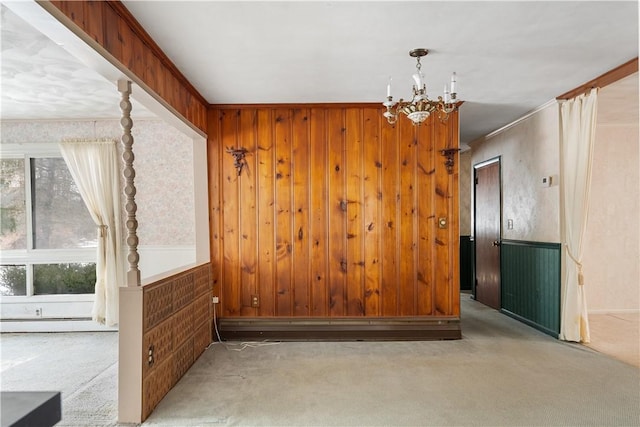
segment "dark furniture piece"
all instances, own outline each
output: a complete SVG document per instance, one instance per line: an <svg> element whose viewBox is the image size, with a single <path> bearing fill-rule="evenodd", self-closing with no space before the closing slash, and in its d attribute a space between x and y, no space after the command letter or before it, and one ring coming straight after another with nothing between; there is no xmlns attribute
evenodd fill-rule
<svg viewBox="0 0 640 427"><path fill-rule="evenodd" d="M61 397L60 392L39 392L0 392L2 412L1 412L0 423L2 427L53 426L61 420Z"/></svg>

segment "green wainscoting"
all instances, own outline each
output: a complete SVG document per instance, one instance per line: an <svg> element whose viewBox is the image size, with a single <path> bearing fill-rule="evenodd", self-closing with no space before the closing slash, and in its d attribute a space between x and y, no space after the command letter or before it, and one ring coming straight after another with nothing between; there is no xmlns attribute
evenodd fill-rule
<svg viewBox="0 0 640 427"><path fill-rule="evenodd" d="M475 278L474 269L474 262L475 258L474 253L474 241L472 237L467 235L461 235L459 248L460 252L460 260L459 264L460 268L460 290L472 290Z"/></svg>
<svg viewBox="0 0 640 427"><path fill-rule="evenodd" d="M547 243L506 240L502 240L501 247L501 289L502 311L506 314L516 318L550 335L557 337L560 329L561 245L557 243Z"/></svg>

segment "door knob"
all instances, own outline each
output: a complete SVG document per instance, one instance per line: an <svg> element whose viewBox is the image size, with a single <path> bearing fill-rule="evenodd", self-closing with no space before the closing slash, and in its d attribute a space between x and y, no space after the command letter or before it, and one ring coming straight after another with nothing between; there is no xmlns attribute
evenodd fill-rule
<svg viewBox="0 0 640 427"><path fill-rule="evenodd" d="M499 240L496 240L492 242L492 245L496 247L500 246L501 244Z"/></svg>

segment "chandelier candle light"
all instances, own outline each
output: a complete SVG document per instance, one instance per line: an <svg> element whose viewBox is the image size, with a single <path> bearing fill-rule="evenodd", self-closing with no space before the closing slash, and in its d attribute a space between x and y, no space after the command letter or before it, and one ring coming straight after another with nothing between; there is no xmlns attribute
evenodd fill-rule
<svg viewBox="0 0 640 427"><path fill-rule="evenodd" d="M419 124L426 120L430 115L434 111L438 113L438 117L442 120L446 120L449 114L457 109L456 73L452 73L450 88L445 85L444 90L444 96L439 96L437 100L430 100L427 95L424 80L424 76L421 71L421 64L420 59L428 54L428 50L423 48L418 48L410 51L409 55L416 58L417 62L416 66L417 72L412 76L415 83L413 86L413 98L409 101L405 101L401 98L398 102L393 101L391 93L391 77L387 86L387 100L382 104L386 107L386 111L382 114L387 118L389 124L395 124L399 113L403 113L412 121L414 125Z"/></svg>

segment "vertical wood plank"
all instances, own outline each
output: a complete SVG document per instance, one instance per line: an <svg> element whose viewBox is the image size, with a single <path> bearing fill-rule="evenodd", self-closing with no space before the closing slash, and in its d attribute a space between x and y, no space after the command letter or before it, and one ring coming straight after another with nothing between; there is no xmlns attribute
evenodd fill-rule
<svg viewBox="0 0 640 427"><path fill-rule="evenodd" d="M276 109L275 114L275 139L276 157L275 192L276 216L276 316L290 316L292 312L291 294L292 270L292 225L291 210L292 202L291 157L291 127L292 123L291 110L287 109Z"/></svg>
<svg viewBox="0 0 640 427"><path fill-rule="evenodd" d="M257 146L258 204L258 292L260 303L258 314L262 316L275 316L275 261L274 257L275 251L274 190L275 186L274 167L275 148L273 138L273 115L271 109L259 109L257 113Z"/></svg>
<svg viewBox="0 0 640 427"><path fill-rule="evenodd" d="M449 232L451 226L450 222L451 218L448 209L449 205L448 201L450 188L449 187L449 177L444 164L446 158L441 154L441 150L447 148L448 129L447 124L434 119L434 141L436 153L435 166L436 170L434 190L435 194L435 201L436 223L437 225L440 218L446 218L447 224L447 228L441 228L436 225L435 250L435 269L436 273L435 282L435 315L447 315L451 314L451 295L449 290L451 279L450 275L451 267Z"/></svg>
<svg viewBox="0 0 640 427"><path fill-rule="evenodd" d="M327 128L329 169L328 173L329 179L329 197L328 202L329 224L329 316L344 316L346 312L345 302L346 280L348 266L346 256L346 218L347 204L345 190L345 143L344 138L345 134L344 111L340 109L330 109L326 111L327 121Z"/></svg>
<svg viewBox="0 0 640 427"><path fill-rule="evenodd" d="M309 111L305 109L293 109L292 158L293 194L293 260L294 264L293 273L293 316L310 316L309 261L309 160Z"/></svg>
<svg viewBox="0 0 640 427"><path fill-rule="evenodd" d="M257 295L256 275L257 265L257 229L256 190L256 125L256 110L243 109L239 118L238 139L238 148L245 148L248 153L245 157L245 165L238 179L240 184L239 198L240 208L240 229L239 233L240 239L240 248L241 316L257 316L257 308L252 307L252 295Z"/></svg>
<svg viewBox="0 0 640 427"><path fill-rule="evenodd" d="M144 54L144 61L143 78L150 88L156 92L158 92L158 81L157 70L161 68L161 65L159 60L150 49L145 49Z"/></svg>
<svg viewBox="0 0 640 427"><path fill-rule="evenodd" d="M398 146L397 142L398 124L394 126L383 123L381 136L382 164L382 190L381 201L382 205L381 244L382 276L381 289L381 306L382 316L398 316L398 304L399 300L398 289L398 261L397 257L398 239L398 229L399 225L398 216L399 195L397 186L398 182Z"/></svg>
<svg viewBox="0 0 640 427"><path fill-rule="evenodd" d="M415 164L415 147L417 142L415 138L415 126L404 119L400 128L400 134L398 144L400 152L399 165L400 169L399 184L400 201L399 254L399 315L404 316L415 315L415 279L414 266L415 262L414 237L414 188Z"/></svg>
<svg viewBox="0 0 640 427"><path fill-rule="evenodd" d="M135 74L141 77L145 75L146 71L145 60L145 47L141 39L136 35L132 32L132 36L133 36L131 45L132 47L132 59L131 57L132 64L130 68ZM172 80L176 80L173 77ZM179 107L175 103L176 107Z"/></svg>
<svg viewBox="0 0 640 427"><path fill-rule="evenodd" d="M122 58L122 44L123 42L120 33L120 19L118 15L108 3L106 3L104 9L104 31L105 33L104 46L110 54L119 59Z"/></svg>
<svg viewBox="0 0 640 427"><path fill-rule="evenodd" d="M220 296L221 288L220 290L221 255L221 237L220 233L221 217L220 201L221 189L220 185L221 157L220 128L219 123L221 119L221 115L219 110L213 110L209 112L208 123L209 135L207 144L209 192L210 222L210 248L212 292L212 296Z"/></svg>
<svg viewBox="0 0 640 427"><path fill-rule="evenodd" d="M103 46L105 41L103 24L105 2L101 1L85 1L84 10L84 21L85 25L83 29L89 36Z"/></svg>
<svg viewBox="0 0 640 427"><path fill-rule="evenodd" d="M233 164L234 160L232 156L223 151L227 148L235 148L237 144L237 133L239 110L227 110L222 113L221 127L222 143L222 192L223 238L223 268L222 273L223 281L222 285L223 309L224 316L237 316L241 314L239 258L240 251L239 240L239 197L237 172Z"/></svg>
<svg viewBox="0 0 640 427"><path fill-rule="evenodd" d="M129 70L133 70L134 58L135 59L133 42L135 37L131 29L123 19L119 19L118 26L119 40L121 44L122 56L120 60Z"/></svg>
<svg viewBox="0 0 640 427"><path fill-rule="evenodd" d="M458 152L455 156L455 161L453 174L449 175L450 179L449 184L450 189L449 193L448 206L449 213L451 217L449 231L449 256L451 263L449 286L450 302L450 310L449 314L456 316L460 316L460 259L459 255L460 251L459 226L459 165L460 157ZM456 111L449 116L448 131L449 135L448 148L459 148L459 112Z"/></svg>
<svg viewBox="0 0 640 427"><path fill-rule="evenodd" d="M61 5L61 10L76 24L81 28L85 29L85 18L84 7L87 2L81 1L63 1Z"/></svg>
<svg viewBox="0 0 640 427"><path fill-rule="evenodd" d="M345 115L346 128L345 137L345 154L346 204L346 257L347 261L346 286L347 316L361 316L365 315L363 279L364 263L362 243L363 243L362 189L362 109L351 108L346 110Z"/></svg>
<svg viewBox="0 0 640 427"><path fill-rule="evenodd" d="M434 236L436 224L435 217L433 188L435 177L433 134L433 120L428 120L418 128L418 144L416 156L417 160L416 178L418 195L417 199L418 219L418 240L417 257L419 261L416 266L417 292L417 316L432 315L433 309L434 280L435 276L434 250L435 240Z"/></svg>
<svg viewBox="0 0 640 427"><path fill-rule="evenodd" d="M380 133L380 127L388 124L382 121L378 109L364 109L363 116L363 172L362 191L364 204L363 209L363 236L361 240L364 248L364 282L365 316L380 316L380 291L381 273L380 269L381 215L381 205L380 201L381 191L382 163Z"/></svg>
<svg viewBox="0 0 640 427"><path fill-rule="evenodd" d="M310 229L310 250L311 276L309 285L311 296L311 316L328 316L328 208L329 204L327 178L329 164L327 160L327 122L325 109L313 108L310 113L310 203L311 218Z"/></svg>
<svg viewBox="0 0 640 427"><path fill-rule="evenodd" d="M169 70L165 67L160 67L157 73L159 82L158 83L158 92L163 99L169 99L169 93L171 89L169 85Z"/></svg>

